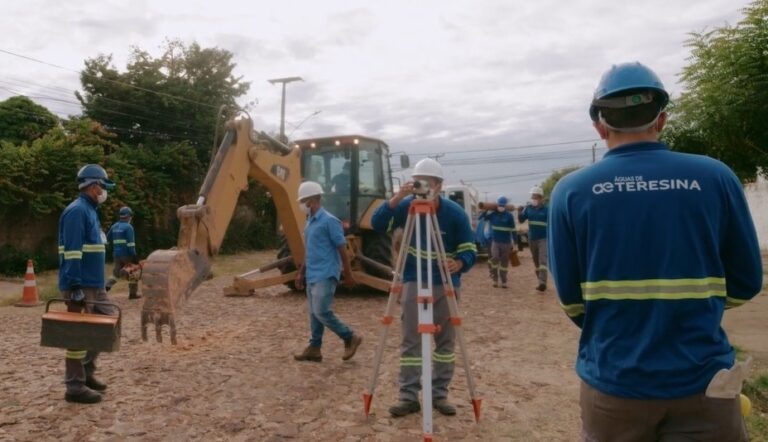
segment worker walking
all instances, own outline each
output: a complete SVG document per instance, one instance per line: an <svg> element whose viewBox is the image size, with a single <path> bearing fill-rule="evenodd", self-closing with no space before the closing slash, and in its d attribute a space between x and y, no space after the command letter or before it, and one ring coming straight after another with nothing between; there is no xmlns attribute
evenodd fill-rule
<svg viewBox="0 0 768 442"><path fill-rule="evenodd" d="M489 264L490 276L493 282L493 287L499 287L499 281L502 288L507 288L507 281L509 265L509 256L513 241L513 236L515 229L514 215L507 209L508 199L504 196L500 196L497 200L496 210L489 210L481 214L481 218L485 220L489 223L491 231L491 244Z"/></svg>
<svg viewBox="0 0 768 442"><path fill-rule="evenodd" d="M533 186L530 191L531 198L530 203L520 210L518 217L520 224L528 220L528 236L529 244L538 281L537 290L542 292L546 290L547 286L548 269L547 230L548 208L543 201L543 190L538 186Z"/></svg>
<svg viewBox="0 0 768 442"><path fill-rule="evenodd" d="M87 304L86 301L107 301L104 276L105 262L105 249L97 209L107 199L107 191L114 188L115 184L109 180L106 171L98 164L88 164L79 170L77 177L79 196L65 208L59 220L58 235L59 269L58 287L63 298L67 300L68 312L86 312L109 315L117 314L111 306L100 304ZM97 403L103 398L99 392L105 390L108 386L95 377L97 352L74 349L66 349L65 365L66 401L81 403Z"/></svg>
<svg viewBox="0 0 768 442"><path fill-rule="evenodd" d="M403 273L401 341L400 347L399 402L388 409L394 418L421 411L418 395L421 388L421 335L418 330L417 289L417 258L422 260L422 280L426 281L428 273L428 258L432 258L433 308L434 324L440 328L434 336L435 349L432 355L434 364L432 388L433 407L444 415L456 415L456 408L447 401L448 387L453 376L455 360L454 347L455 331L449 320L450 314L435 251L431 257L416 257L416 237L414 236L408 252ZM449 261L447 264L458 300L461 274L467 272L475 262L476 252L471 225L462 207L447 198L440 196L443 174L442 167L434 159L426 158L415 164L412 178L419 183L419 190L424 198L435 200L436 215ZM414 192L414 181L404 184L391 199L380 206L373 214L372 223L374 229L381 232L404 227ZM427 235L422 237L421 251L426 250ZM422 232L426 229L426 219L420 218Z"/></svg>
<svg viewBox="0 0 768 442"><path fill-rule="evenodd" d="M302 210L308 215L304 231L305 251L305 260L300 266L295 282L297 290L306 287L308 303L310 330L309 344L301 354L294 355L294 360L322 362L321 346L325 327L330 329L344 341L345 349L342 359L347 361L353 357L362 341L362 337L354 333L351 328L339 320L332 309L335 291L340 278L340 271L343 266L343 286L352 287L356 284L352 275L350 261L346 248L346 241L341 221L322 208L321 198L324 192L319 183L308 181L301 184L298 191L298 201Z"/></svg>
<svg viewBox="0 0 768 442"><path fill-rule="evenodd" d="M667 119L668 94L657 74L638 62L612 66L600 79L589 110L593 125L609 150L601 161L563 177L553 190L550 202L549 231L550 267L563 310L581 330L576 369L582 381L580 398L583 440L596 441L696 440L747 441L747 435L740 410L741 366L735 368L735 351L720 323L725 309L743 305L761 291L763 270L755 229L740 181L726 165L710 157L674 152L658 140Z"/></svg>
<svg viewBox="0 0 768 442"><path fill-rule="evenodd" d="M113 260L114 264L113 273L113 277L118 279L127 276L123 270L127 264L138 264L138 257L136 251L135 236L133 226L131 225L132 215L132 211L130 207L125 206L120 208L119 213L119 220L111 226L107 234L107 241L112 243L113 249ZM131 279L129 282L129 299L138 299L142 297L138 293L138 281ZM115 284L112 280L110 284Z"/></svg>

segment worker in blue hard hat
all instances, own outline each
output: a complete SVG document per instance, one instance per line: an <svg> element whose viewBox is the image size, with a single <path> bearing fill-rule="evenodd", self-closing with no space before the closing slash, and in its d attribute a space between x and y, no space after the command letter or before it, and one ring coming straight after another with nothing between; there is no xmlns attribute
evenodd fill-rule
<svg viewBox="0 0 768 442"><path fill-rule="evenodd" d="M59 274L58 285L62 298L67 300L68 312L87 312L109 315L116 314L113 307L107 304L95 304L91 301L108 301L105 286L104 272L105 266L105 244L102 237L103 233L97 211L98 207L106 201L108 190L114 189L115 185L101 166L96 164L89 164L82 167L77 174L77 183L80 195L64 209L59 221L58 232ZM95 377L97 352L78 349L66 349L65 365L66 401L80 403L96 403L102 400L101 392L108 387Z"/></svg>
<svg viewBox="0 0 768 442"><path fill-rule="evenodd" d="M507 288L507 283L509 264L509 256L513 241L513 234L515 231L515 223L514 216L508 206L508 200L505 196L501 196L497 199L495 209L484 212L480 217L488 222L490 226L492 239L489 262L490 276L493 282L493 287Z"/></svg>
<svg viewBox="0 0 768 442"><path fill-rule="evenodd" d="M594 127L609 149L601 161L563 177L552 191L549 205L548 236L550 270L564 311L581 330L576 367L581 383L580 392L582 439L600 441L639 440L685 440L748 441L740 406L740 390L746 369L735 361L735 352L721 324L725 308L742 306L762 290L763 269L756 233L740 180L724 163L708 157L670 151L658 138L667 120L665 109L670 97L656 73L639 62L615 65L602 76L588 111Z"/></svg>
<svg viewBox="0 0 768 442"><path fill-rule="evenodd" d="M138 299L142 297L138 293L138 280L132 277L123 270L130 264L138 264L138 256L136 251L135 234L133 226L131 224L133 213L130 207L124 206L119 209L119 220L112 225L107 233L107 241L112 243L113 251L113 278L129 278L129 299ZM109 282L113 284L117 281L113 279Z"/></svg>

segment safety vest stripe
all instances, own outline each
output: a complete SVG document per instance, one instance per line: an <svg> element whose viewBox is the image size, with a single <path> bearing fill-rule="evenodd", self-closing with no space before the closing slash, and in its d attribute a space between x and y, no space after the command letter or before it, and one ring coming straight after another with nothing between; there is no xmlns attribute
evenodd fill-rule
<svg viewBox="0 0 768 442"><path fill-rule="evenodd" d="M576 317L585 313L584 304L568 304L570 305L561 304L561 307L569 317Z"/></svg>
<svg viewBox="0 0 768 442"><path fill-rule="evenodd" d="M83 252L88 253L92 253L105 252L105 245L103 244L84 244L83 247Z"/></svg>
<svg viewBox="0 0 768 442"><path fill-rule="evenodd" d="M66 358L71 359L83 359L86 357L87 351L83 350L82 351L78 350L67 350L65 356Z"/></svg>
<svg viewBox="0 0 768 442"><path fill-rule="evenodd" d="M545 227L547 226L547 222L537 221L530 221L529 219L529 225L534 226L540 226Z"/></svg>
<svg viewBox="0 0 768 442"><path fill-rule="evenodd" d="M503 231L511 232L515 230L516 229L508 227L492 226L492 230Z"/></svg>
<svg viewBox="0 0 768 442"><path fill-rule="evenodd" d="M432 359L439 362L450 363L455 362L456 356L455 358L455 353L446 354L442 354L434 352L432 354Z"/></svg>
<svg viewBox="0 0 768 442"><path fill-rule="evenodd" d="M82 259L83 255L83 252L77 251L71 251L67 252L62 252L64 259L67 260Z"/></svg>
<svg viewBox="0 0 768 442"><path fill-rule="evenodd" d="M693 299L704 299L714 297L726 297L725 278L708 277L697 279L686 278L676 279L662 279L619 281L602 281L582 283L583 293L583 298L588 301L593 301L602 299L613 300L644 300L651 299L670 300Z"/></svg>
<svg viewBox="0 0 768 442"><path fill-rule="evenodd" d="M707 277L703 278L691 278L669 279L626 280L625 281L617 280L609 280L586 282L581 283L582 289L590 288L609 287L638 287L661 286L669 287L674 286L699 286L713 284L718 284L725 285L725 278L717 277Z"/></svg>
<svg viewBox="0 0 768 442"><path fill-rule="evenodd" d="M113 239L113 244L117 245L118 244L126 244L127 242L127 240L123 239L115 239L114 241Z"/></svg>
<svg viewBox="0 0 768 442"><path fill-rule="evenodd" d="M438 255L437 252L433 251L428 253L424 250L420 250L420 257L424 259L437 259ZM417 252L416 248L412 247L409 247L408 252L411 255L415 257L417 256Z"/></svg>
<svg viewBox="0 0 768 442"><path fill-rule="evenodd" d="M477 248L475 244L471 242L466 242L468 243L462 243L458 245L456 249L456 253L458 253L466 251L472 251L476 252Z"/></svg>
<svg viewBox="0 0 768 442"><path fill-rule="evenodd" d="M58 246L58 251L59 253L63 253L65 250L64 246L60 246L62 245Z"/></svg>
<svg viewBox="0 0 768 442"><path fill-rule="evenodd" d="M400 366L421 366L422 362L422 358L420 357L401 357L400 360Z"/></svg>
<svg viewBox="0 0 768 442"><path fill-rule="evenodd" d="M731 308L740 306L746 303L748 301L746 300L730 297L726 297L726 308Z"/></svg>

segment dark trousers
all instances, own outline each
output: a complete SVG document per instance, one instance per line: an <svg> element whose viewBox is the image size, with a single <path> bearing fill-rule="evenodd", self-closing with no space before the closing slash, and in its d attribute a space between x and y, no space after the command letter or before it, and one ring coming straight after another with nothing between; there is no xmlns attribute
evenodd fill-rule
<svg viewBox="0 0 768 442"><path fill-rule="evenodd" d="M65 381L67 393L74 394L78 394L87 388L85 386L86 377L91 377L96 370L96 362L99 352L89 351L77 349L67 349L65 359ZM85 305L68 303L68 311L73 312L79 312L86 311L90 313L109 315L117 314L111 306L88 304ZM91 288L83 288L82 290L87 300L92 301L108 301L107 295L105 289ZM61 291L62 298L69 300L71 295L71 291Z"/></svg>
<svg viewBox="0 0 768 442"><path fill-rule="evenodd" d="M651 442L656 441L667 442L690 441L705 442L740 442L749 440L741 413L739 398L721 399L706 397L703 393L678 399L658 400L629 399L607 395L582 382L580 394L580 400L582 424L582 440L586 442Z"/></svg>

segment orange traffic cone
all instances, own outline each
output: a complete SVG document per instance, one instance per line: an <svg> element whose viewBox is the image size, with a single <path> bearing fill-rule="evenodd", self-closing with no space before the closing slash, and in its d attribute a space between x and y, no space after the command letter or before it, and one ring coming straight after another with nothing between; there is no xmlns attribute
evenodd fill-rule
<svg viewBox="0 0 768 442"><path fill-rule="evenodd" d="M22 301L13 305L23 307L31 307L43 304L39 300L32 260L28 260L23 289Z"/></svg>

